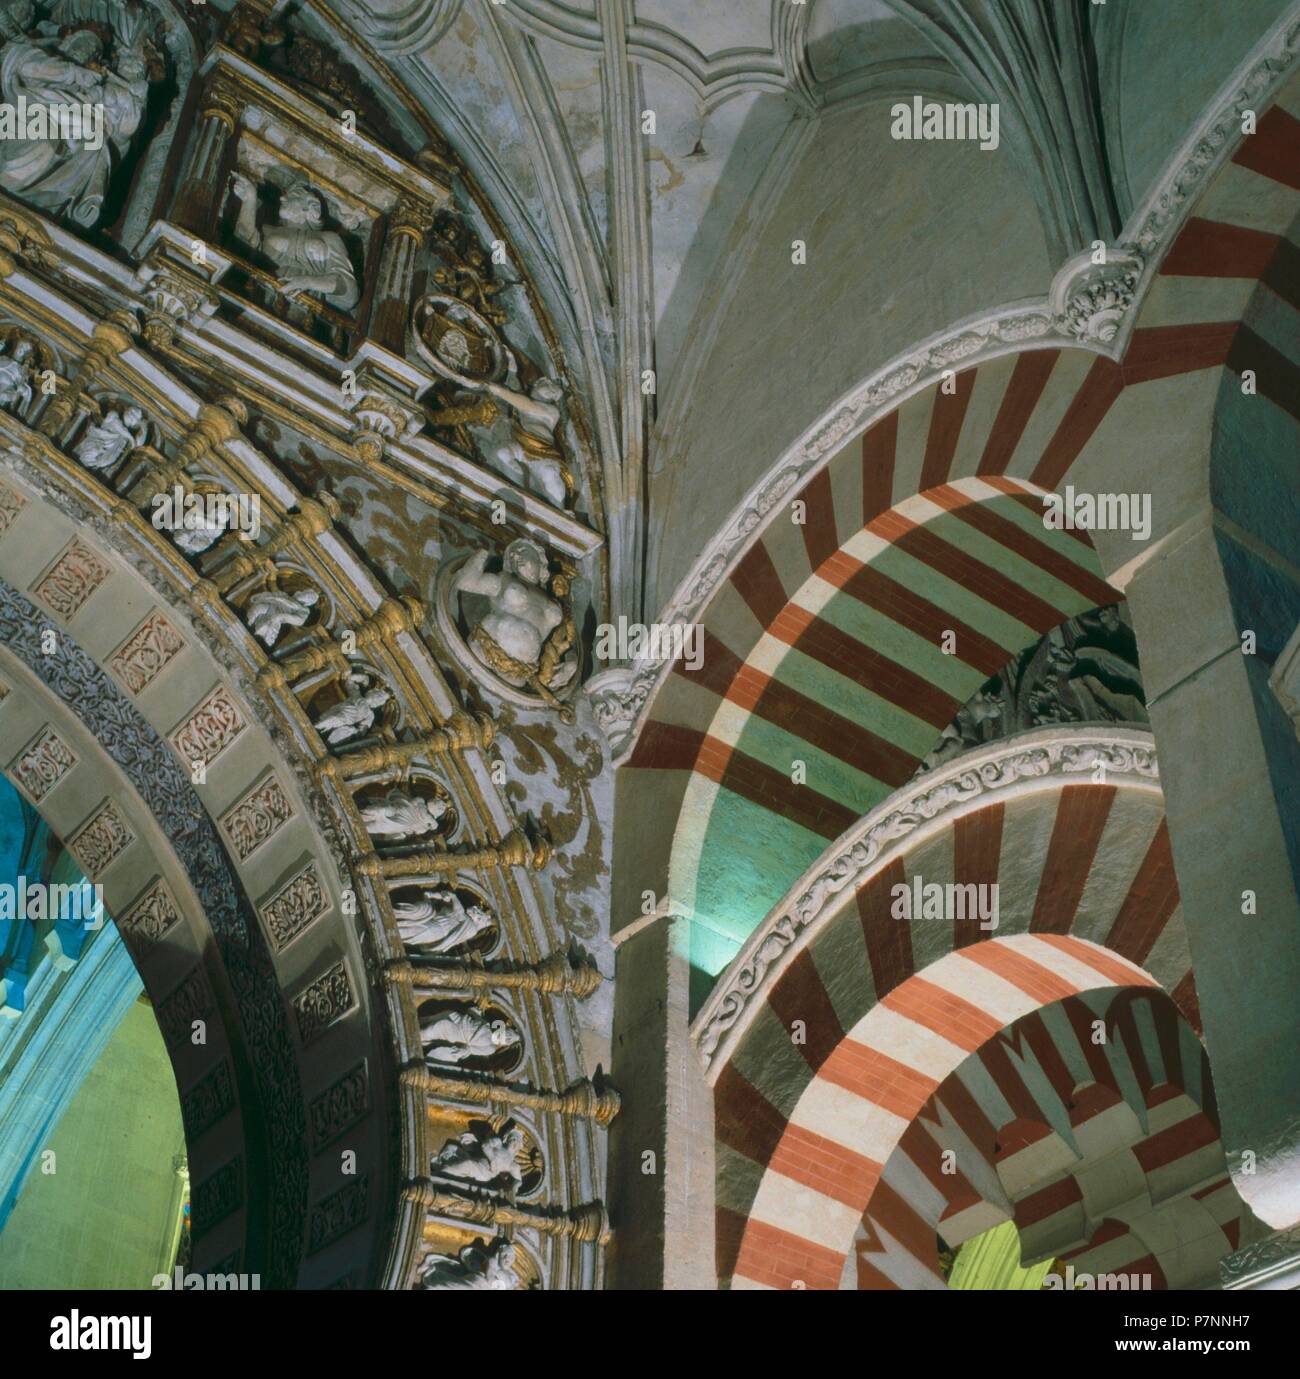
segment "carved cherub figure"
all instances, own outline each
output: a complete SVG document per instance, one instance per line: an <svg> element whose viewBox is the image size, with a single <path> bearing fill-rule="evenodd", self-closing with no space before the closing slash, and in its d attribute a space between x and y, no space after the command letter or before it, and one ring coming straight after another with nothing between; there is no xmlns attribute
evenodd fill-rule
<svg viewBox="0 0 1300 1379"><path fill-rule="evenodd" d="M402 839L421 836L436 831L448 806L442 799L428 800L422 797L413 797L393 788L381 802L363 806L360 811L363 823L372 836Z"/></svg>
<svg viewBox="0 0 1300 1379"><path fill-rule="evenodd" d="M250 628L268 648L273 647L285 626L302 627L319 601L319 591L310 588L294 592L263 591L253 595L247 606L246 619Z"/></svg>
<svg viewBox="0 0 1300 1379"><path fill-rule="evenodd" d="M109 409L100 421L89 424L75 451L77 459L89 470L102 471L110 469L122 459L128 451L147 443L148 427L142 408L132 405L121 410Z"/></svg>
<svg viewBox="0 0 1300 1379"><path fill-rule="evenodd" d="M524 1134L518 1126L511 1124L503 1132L479 1136L469 1131L448 1142L432 1159L431 1170L436 1175L485 1184L507 1177L517 1188L522 1186L524 1174L518 1159L525 1147Z"/></svg>
<svg viewBox="0 0 1300 1379"><path fill-rule="evenodd" d="M577 659L566 647L558 657L544 655L552 638L571 643L565 608L544 587L547 570L546 556L534 542L521 538L510 543L504 552L501 573L487 573L488 551L477 552L458 573L455 589L488 597L491 607L471 634L471 644L477 656L485 665L515 687L531 686L553 700L553 692L566 686L577 672Z"/></svg>
<svg viewBox="0 0 1300 1379"><path fill-rule="evenodd" d="M492 912L473 901L467 908L453 889L423 889L419 900L395 902L393 909L404 944L437 953L446 953L464 944L496 923Z"/></svg>

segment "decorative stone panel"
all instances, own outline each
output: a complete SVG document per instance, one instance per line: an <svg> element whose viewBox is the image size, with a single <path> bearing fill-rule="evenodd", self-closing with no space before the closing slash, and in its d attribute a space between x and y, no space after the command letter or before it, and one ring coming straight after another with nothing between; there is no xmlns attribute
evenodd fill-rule
<svg viewBox="0 0 1300 1379"><path fill-rule="evenodd" d="M366 1064L361 1061L310 1103L308 1115L313 1153L320 1152L364 1117L369 1108L369 1090Z"/></svg>
<svg viewBox="0 0 1300 1379"><path fill-rule="evenodd" d="M246 719L230 691L223 685L209 693L171 735L170 743L188 769L199 762L209 767L247 727Z"/></svg>
<svg viewBox="0 0 1300 1379"><path fill-rule="evenodd" d="M18 493L4 485L0 485L0 538L6 533L25 505L26 500Z"/></svg>
<svg viewBox="0 0 1300 1379"><path fill-rule="evenodd" d="M45 727L13 763L10 769L17 782L32 800L39 803L44 797L76 764L77 757L51 727Z"/></svg>
<svg viewBox="0 0 1300 1379"><path fill-rule="evenodd" d="M125 912L118 921L118 927L133 954L140 956L167 934L180 920L180 912L166 885L160 878L156 878L147 889Z"/></svg>
<svg viewBox="0 0 1300 1379"><path fill-rule="evenodd" d="M108 867L134 840L134 835L112 800L105 800L91 817L67 843L87 876L93 880L102 874Z"/></svg>
<svg viewBox="0 0 1300 1379"><path fill-rule="evenodd" d="M310 925L312 921L328 910L330 906L329 896L314 864L310 862L264 905L261 912L268 933L276 950L281 951Z"/></svg>
<svg viewBox="0 0 1300 1379"><path fill-rule="evenodd" d="M32 587L32 592L40 602L66 621L71 620L109 576L111 569L94 551L79 539L74 538L41 578Z"/></svg>
<svg viewBox="0 0 1300 1379"><path fill-rule="evenodd" d="M293 1003L302 1043L307 1046L345 1016L356 1004L345 963L339 961L294 998Z"/></svg>
<svg viewBox="0 0 1300 1379"><path fill-rule="evenodd" d="M277 778L272 773L263 779L222 817L222 826L240 862L245 861L293 816L293 809Z"/></svg>
<svg viewBox="0 0 1300 1379"><path fill-rule="evenodd" d="M151 612L110 657L110 667L134 696L140 694L172 660L185 648L185 640L158 609Z"/></svg>

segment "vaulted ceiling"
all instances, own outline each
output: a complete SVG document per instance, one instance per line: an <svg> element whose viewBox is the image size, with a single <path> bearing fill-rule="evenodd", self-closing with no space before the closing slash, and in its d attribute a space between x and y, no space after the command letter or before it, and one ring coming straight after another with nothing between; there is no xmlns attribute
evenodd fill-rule
<svg viewBox="0 0 1300 1379"><path fill-rule="evenodd" d="M859 379L917 340L979 310L1047 291L1056 268L1097 234L1110 240L1225 78L1284 7L1283 0L1226 0L1166 24L1163 7L1128 0L1043 7L1017 0L639 0L336 0L334 8L437 120L496 206L558 324L570 366L581 380L605 468L616 609L658 611L708 539L789 442ZM1001 102L1001 146L899 143L890 137L890 104L914 94ZM1036 51L1079 82L1055 112L1033 92ZM808 263L791 265L791 240L807 242ZM1090 103L1108 111L1106 127L1096 129Z"/></svg>

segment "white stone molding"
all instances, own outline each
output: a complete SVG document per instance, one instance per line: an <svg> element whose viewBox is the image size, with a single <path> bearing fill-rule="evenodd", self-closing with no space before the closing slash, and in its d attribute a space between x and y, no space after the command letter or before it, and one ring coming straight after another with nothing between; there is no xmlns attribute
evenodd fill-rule
<svg viewBox="0 0 1300 1379"><path fill-rule="evenodd" d="M741 1039L757 1007L789 963L840 910L839 897L857 891L869 877L970 812L1063 785L1104 770L1105 783L1160 794L1157 756L1150 734L1136 729L1050 729L1031 731L961 755L943 769L924 774L883 801L843 834L802 876L754 932L724 974L694 1021L692 1034L710 1079L714 1080Z"/></svg>

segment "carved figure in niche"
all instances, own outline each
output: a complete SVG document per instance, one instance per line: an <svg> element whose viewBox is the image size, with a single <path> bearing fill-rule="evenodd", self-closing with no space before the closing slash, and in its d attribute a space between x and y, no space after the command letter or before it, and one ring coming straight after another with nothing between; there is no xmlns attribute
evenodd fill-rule
<svg viewBox="0 0 1300 1379"><path fill-rule="evenodd" d="M246 608L246 620L250 629L269 648L273 647L285 626L300 627L305 624L319 600L319 592L311 587L298 592L263 591L253 595Z"/></svg>
<svg viewBox="0 0 1300 1379"><path fill-rule="evenodd" d="M1003 697L993 689L985 689L978 692L956 715L953 720L943 731L939 744L922 761L922 770L929 770L953 758L972 747L982 745L994 735L985 725L995 724L1001 719L1004 705Z"/></svg>
<svg viewBox="0 0 1300 1379"><path fill-rule="evenodd" d="M499 1239L491 1246L485 1246L482 1241L463 1247L456 1257L432 1254L425 1259L418 1290L477 1291L511 1291L519 1288L521 1280L513 1268L517 1255L516 1247L509 1241Z"/></svg>
<svg viewBox="0 0 1300 1379"><path fill-rule="evenodd" d="M425 1019L421 1025L421 1039L425 1055L431 1062L456 1065L473 1058L491 1059L505 1050L521 1045L521 1036L510 1024L500 1019L490 1019L472 1008L439 1012Z"/></svg>
<svg viewBox="0 0 1300 1379"><path fill-rule="evenodd" d="M236 508L235 503L204 503L194 513L186 512L183 526L177 528L171 533L176 546L188 555L198 555L208 550L228 529ZM195 485L195 493L201 495L223 493L219 486L209 483Z"/></svg>
<svg viewBox="0 0 1300 1379"><path fill-rule="evenodd" d="M411 797L394 788L379 802L363 806L360 810L362 820L370 835L400 840L435 832L447 810L447 803L440 799L429 800L422 797Z"/></svg>
<svg viewBox="0 0 1300 1379"><path fill-rule="evenodd" d="M545 590L548 561L538 544L523 538L511 542L504 552L500 574L486 571L489 552L479 551L457 573L453 589L487 596L491 607L471 633L470 644L478 660L515 688L530 687L551 704L558 704L554 692L567 686L579 669L572 649L577 633L563 603ZM567 590L567 583L559 580L561 597Z"/></svg>
<svg viewBox="0 0 1300 1379"><path fill-rule="evenodd" d="M103 66L103 43L93 28L80 28L54 38L14 37L0 53L0 97L13 107L46 111L52 106L74 106L102 111L102 125L94 118L83 118L79 127L52 122L47 137L0 140L0 186L39 209L89 228L99 221L115 152L121 159L140 124L148 97L147 63L143 51L147 14L125 9L114 15L115 58L112 70Z"/></svg>
<svg viewBox="0 0 1300 1379"><path fill-rule="evenodd" d="M98 422L90 423L75 450L76 457L86 468L96 471L103 471L113 468L130 450L144 445L147 440L148 428L143 409L130 404L121 410L110 408Z"/></svg>
<svg viewBox="0 0 1300 1379"><path fill-rule="evenodd" d="M368 682L368 676L348 675L349 689L345 698L316 720L315 727L331 745L336 745L369 731L373 725L378 711L392 699L391 691L381 685L363 688Z"/></svg>
<svg viewBox="0 0 1300 1379"><path fill-rule="evenodd" d="M30 360L33 353L33 345L29 340L19 339L10 354L0 356L0 406L11 412L26 407L32 399L32 377L35 366Z"/></svg>
<svg viewBox="0 0 1300 1379"><path fill-rule="evenodd" d="M265 254L274 266L280 292L288 296L303 294L317 298L343 312L350 311L360 299L360 290L343 239L338 233L323 228L324 214L322 199L306 182L295 183L280 196L280 224L260 231L257 225L257 191L250 179L237 171L231 177L231 190L240 203L234 234L240 241Z"/></svg>
<svg viewBox="0 0 1300 1379"><path fill-rule="evenodd" d="M446 953L470 941L477 935L493 926L496 917L484 907L473 902L466 907L454 890L446 888L422 890L420 900L395 902L393 908L403 942L408 946L424 948L435 953Z"/></svg>
<svg viewBox="0 0 1300 1379"><path fill-rule="evenodd" d="M446 1143L431 1160L431 1172L436 1175L488 1185L507 1177L517 1189L523 1185L524 1174L520 1159L526 1149L523 1131L516 1125L509 1123L502 1133L478 1134L467 1132Z"/></svg>

